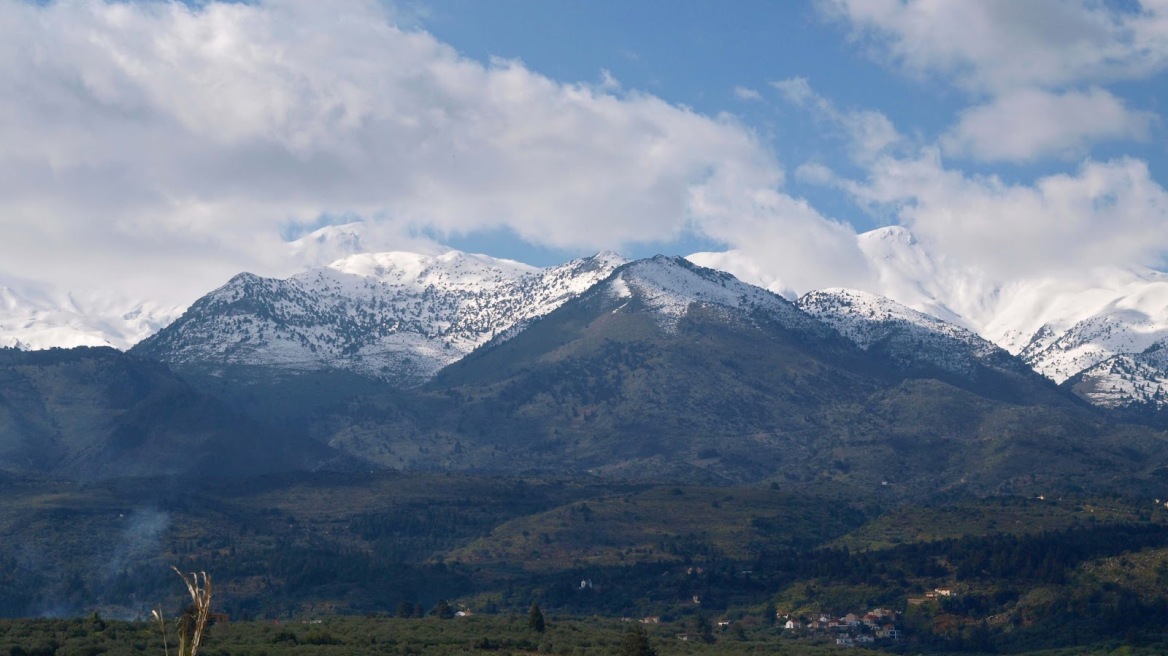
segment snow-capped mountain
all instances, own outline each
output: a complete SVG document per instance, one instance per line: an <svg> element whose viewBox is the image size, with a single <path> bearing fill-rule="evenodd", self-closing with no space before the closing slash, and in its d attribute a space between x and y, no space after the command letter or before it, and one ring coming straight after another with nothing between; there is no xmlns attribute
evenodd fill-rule
<svg viewBox="0 0 1168 656"><path fill-rule="evenodd" d="M242 274L195 302L178 321L134 348L135 352L161 360L181 370L198 369L207 372L226 365L274 367L288 371L342 369L404 385L415 385L499 334L539 317L608 276L624 259L607 252L544 270L508 260L451 251L435 256L402 252L358 254L281 280Z"/></svg>
<svg viewBox="0 0 1168 656"><path fill-rule="evenodd" d="M805 294L798 302L799 308L826 323L864 350L880 352L906 371L929 367L961 376L975 376L979 368L988 367L1020 374L1032 374L1026 365L999 347L968 330L907 307L884 297L856 290L842 289L825 289Z"/></svg>
<svg viewBox="0 0 1168 656"><path fill-rule="evenodd" d="M109 346L123 350L152 334L181 315L182 307L153 302L128 300L108 291L100 290L63 291L48 285L20 281L0 280L0 347L36 350L54 347Z"/></svg>
<svg viewBox="0 0 1168 656"><path fill-rule="evenodd" d="M1084 378L1072 387L1085 398L1099 404L1156 403L1157 380L1168 377L1168 369L1162 368L1158 357L1142 357L1143 352L1168 339L1168 274L1140 267L1066 270L1057 275L997 281L975 267L959 265L931 252L903 226L889 226L858 235L858 245L871 276L864 290L971 332L1017 356L1041 374L1060 384L1083 372ZM765 269L735 253L697 253L689 258L699 264L714 263L753 284L777 284Z"/></svg>
<svg viewBox="0 0 1168 656"><path fill-rule="evenodd" d="M201 300L198 310L139 349L185 367L196 363L274 365L293 370L338 367L377 377L417 382L499 334L512 335L533 319L606 277L623 260L610 253L544 270L511 261L436 249L429 243L414 244L421 252L365 253L369 244L385 242L367 224L358 223L323 227L288 244L290 263L332 262L280 280L242 274ZM1069 382L1082 396L1102 405L1162 404L1158 381L1168 376L1155 347L1168 341L1168 274L1139 267L1068 270L1053 276L997 281L975 267L959 264L931 251L905 228L891 225L856 236L870 279L835 309L866 318L863 325L888 339L893 326L913 326L978 351L963 339L973 333L1023 360L1036 371L1058 383ZM154 334L183 313L180 305L120 298L108 291L64 291L38 284L0 279L0 346L35 349L57 346L108 345L124 350ZM797 300L771 268L736 251L691 254L689 262L734 274L739 280ZM653 280L648 269L640 280L646 301L657 304L663 323L675 322L684 310L667 290L677 281ZM803 307L826 320L835 311L819 303ZM839 290L804 300L842 302ZM930 358L941 361L942 340L929 350ZM714 299L727 291L720 287L701 292ZM857 330L836 316L841 331ZM623 281L617 280L612 293L621 294ZM943 369L966 367L950 361Z"/></svg>

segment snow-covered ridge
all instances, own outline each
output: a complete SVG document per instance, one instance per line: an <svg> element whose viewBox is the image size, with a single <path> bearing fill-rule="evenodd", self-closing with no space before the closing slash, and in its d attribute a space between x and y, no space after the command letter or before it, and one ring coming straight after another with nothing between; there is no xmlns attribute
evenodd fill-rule
<svg viewBox="0 0 1168 656"><path fill-rule="evenodd" d="M625 260L609 252L543 270L508 260L451 251L436 255L399 252L353 255L281 281L243 274L196 302L178 322L142 344L140 351L182 368L233 365L264 365L294 370L344 369L405 384L417 384L489 340L546 313L605 278Z"/></svg>
<svg viewBox="0 0 1168 656"><path fill-rule="evenodd" d="M1038 305L1044 299L1062 308L1035 330L1021 354L1038 371L1059 382L1117 355L1140 353L1168 337L1168 276L1151 270L1128 269L1095 272L1091 286L1073 295L1066 293L1030 294L1026 300Z"/></svg>
<svg viewBox="0 0 1168 656"><path fill-rule="evenodd" d="M931 365L951 373L967 376L973 375L980 365L1026 373L1027 367L1000 348L970 331L915 310L880 296L861 291L835 288L809 292L798 301L799 308L829 325L864 350L878 349L902 367L909 368Z"/></svg>
<svg viewBox="0 0 1168 656"><path fill-rule="evenodd" d="M900 326L916 329L925 333L942 335L953 341L988 352L998 349L972 332L877 295L857 290L837 288L829 288L808 293L799 299L798 306L805 311L827 322L839 332L862 348L867 349L875 342L883 339L891 328Z"/></svg>

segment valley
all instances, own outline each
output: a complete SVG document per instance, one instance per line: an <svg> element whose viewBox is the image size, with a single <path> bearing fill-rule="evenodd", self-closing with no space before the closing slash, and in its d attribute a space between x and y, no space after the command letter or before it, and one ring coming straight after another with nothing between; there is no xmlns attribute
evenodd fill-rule
<svg viewBox="0 0 1168 656"><path fill-rule="evenodd" d="M708 641L722 649L834 649L836 631L811 628L821 615L836 618L885 608L903 637L873 647L959 653L1071 648L1107 651L1118 642L1155 649L1164 639L1160 614L1167 603L1161 583L1168 569L1168 507L1149 499L1073 496L1050 498L995 497L892 507L849 496L819 496L767 486L698 487L596 480L387 473L279 475L247 479L143 479L81 485L11 478L3 481L1 611L6 616L41 615L141 619L161 601L166 608L182 599L169 565L214 572L217 610L231 621L211 632L211 649L233 651L236 639L277 651L314 643L302 633L316 625L352 650L371 632L397 642L457 639L465 649L470 640L515 641L514 649L534 651L546 636L530 636L521 622L533 602L541 607L554 627L577 626L578 639L615 643L628 628L619 618L658 618L646 628L663 653L673 653L678 634L714 629ZM32 650L38 638L13 639L18 623L0 623L0 644ZM474 616L444 620L430 612L443 605ZM265 626L290 629L299 636L283 646ZM420 611L427 620L397 620ZM143 632L130 623L121 632ZM79 637L107 639L87 631ZM793 619L800 630L783 629Z"/></svg>

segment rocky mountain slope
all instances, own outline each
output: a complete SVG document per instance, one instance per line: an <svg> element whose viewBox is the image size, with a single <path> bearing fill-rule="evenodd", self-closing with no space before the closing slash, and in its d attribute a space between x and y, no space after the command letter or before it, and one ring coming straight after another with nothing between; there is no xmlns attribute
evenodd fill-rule
<svg viewBox="0 0 1168 656"><path fill-rule="evenodd" d="M1016 371L1026 370L1025 366L1015 361L1003 350L972 332L877 295L850 289L826 289L808 293L799 299L797 307L827 323L862 349L881 351L900 366L908 368L931 366L950 373L971 375L978 366L998 364Z"/></svg>
<svg viewBox="0 0 1168 656"><path fill-rule="evenodd" d="M349 371L402 386L416 385L492 338L518 329L608 276L623 260L614 254L604 253L543 270L511 261L452 251L436 256L399 252L352 255L323 268L313 269L281 281L243 273L194 303L176 322L134 347L133 353L165 362L179 371L214 375L226 368L250 367L287 372L331 369Z"/></svg>
<svg viewBox="0 0 1168 656"><path fill-rule="evenodd" d="M1158 412L1168 407L1168 341L1161 341L1138 353L1125 353L1113 356L1078 373L1066 382L1075 393L1095 404L1103 407Z"/></svg>

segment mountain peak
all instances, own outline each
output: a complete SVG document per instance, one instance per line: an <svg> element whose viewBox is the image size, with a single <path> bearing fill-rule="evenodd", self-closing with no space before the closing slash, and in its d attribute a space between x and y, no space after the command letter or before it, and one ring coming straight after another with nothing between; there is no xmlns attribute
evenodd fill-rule
<svg viewBox="0 0 1168 656"><path fill-rule="evenodd" d="M591 256L582 259L582 260L600 265L606 265L610 266L614 269L619 266L627 263L630 261L618 253L610 250L602 250Z"/></svg>
<svg viewBox="0 0 1168 656"><path fill-rule="evenodd" d="M751 314L758 312L791 327L815 322L782 297L764 289L742 282L729 273L703 267L681 257L659 255L631 262L618 269L607 284L606 292L617 299L636 299L640 306L658 315L661 325L668 330L674 329L693 305L741 311ZM617 312L629 304L625 303Z"/></svg>
<svg viewBox="0 0 1168 656"><path fill-rule="evenodd" d="M858 236L861 241L878 241L902 244L908 246L914 246L918 244L917 240L911 231L906 227L898 225L891 225L875 229Z"/></svg>
<svg viewBox="0 0 1168 656"><path fill-rule="evenodd" d="M256 274L248 272L241 272L231 277L226 284L229 285L241 285L255 283L265 279Z"/></svg>

